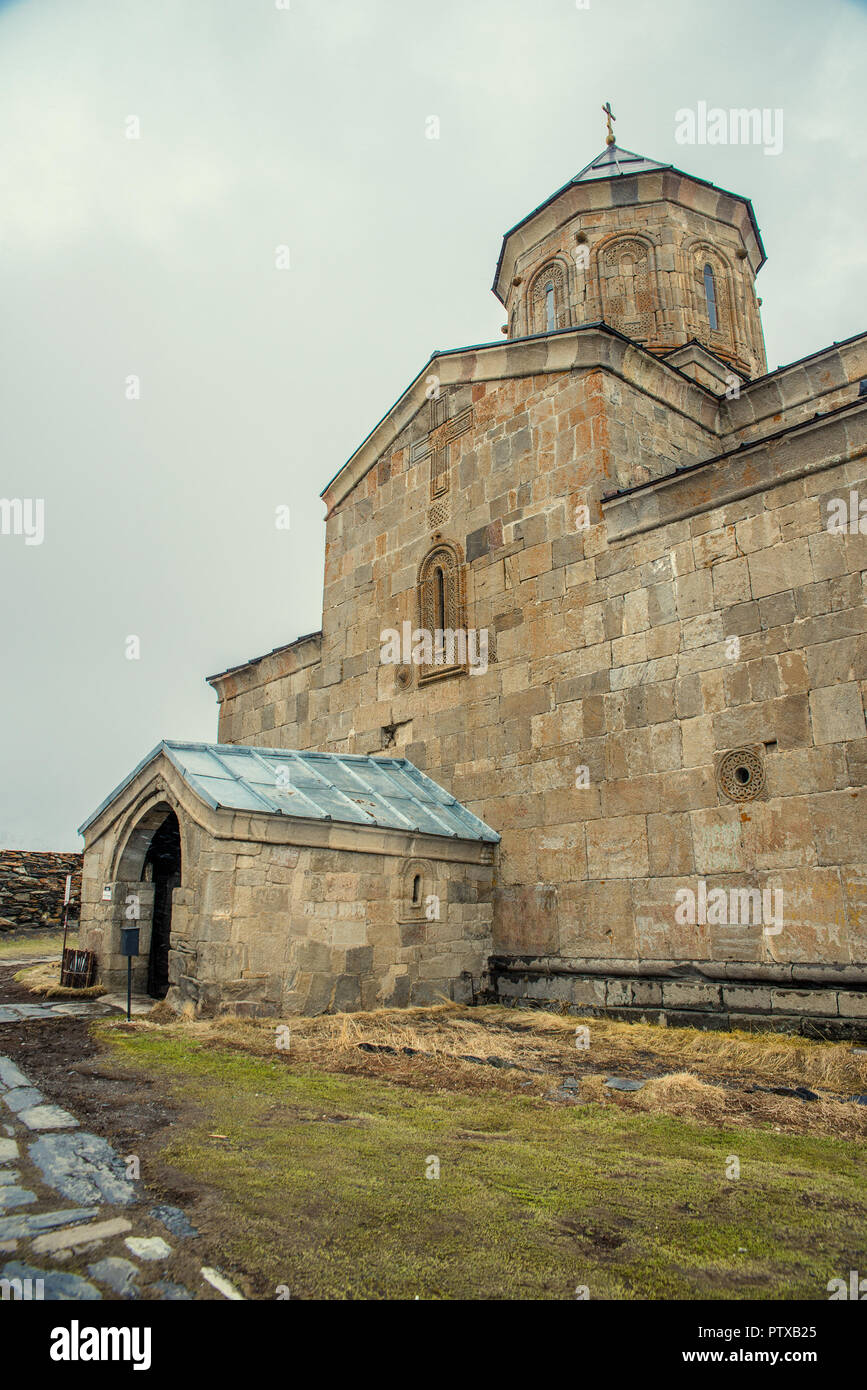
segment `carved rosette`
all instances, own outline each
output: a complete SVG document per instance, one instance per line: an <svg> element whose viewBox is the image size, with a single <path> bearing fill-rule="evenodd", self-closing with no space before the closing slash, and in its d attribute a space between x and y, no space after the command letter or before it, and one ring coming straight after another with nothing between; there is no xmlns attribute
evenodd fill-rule
<svg viewBox="0 0 867 1390"><path fill-rule="evenodd" d="M727 752L719 762L717 770L717 781L720 790L725 797L734 802L744 802L756 799L764 791L765 781L765 772L764 765L759 749L752 747L744 747Z"/></svg>

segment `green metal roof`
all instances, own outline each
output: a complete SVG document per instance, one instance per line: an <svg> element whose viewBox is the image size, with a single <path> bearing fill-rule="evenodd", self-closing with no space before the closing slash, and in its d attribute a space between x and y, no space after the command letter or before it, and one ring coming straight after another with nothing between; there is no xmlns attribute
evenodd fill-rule
<svg viewBox="0 0 867 1390"><path fill-rule="evenodd" d="M608 146L592 161L581 170L570 182L574 184L633 174L666 170L672 168L671 164L666 165L626 150L616 145Z"/></svg>
<svg viewBox="0 0 867 1390"><path fill-rule="evenodd" d="M406 759L191 742L164 741L151 751L79 828L82 834L147 765L163 753L198 797L213 808L369 826L491 843L499 843L500 836Z"/></svg>

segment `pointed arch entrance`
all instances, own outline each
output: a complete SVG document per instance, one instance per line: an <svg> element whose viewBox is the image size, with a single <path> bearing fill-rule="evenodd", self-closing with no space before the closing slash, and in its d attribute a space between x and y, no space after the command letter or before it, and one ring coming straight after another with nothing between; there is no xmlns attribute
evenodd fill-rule
<svg viewBox="0 0 867 1390"><path fill-rule="evenodd" d="M173 895L182 882L182 859L180 826L175 811L167 802L161 801L149 809L139 820L129 834L119 858L116 875L125 903L134 896L139 912L141 966L146 965L146 991L152 998L161 999L168 993Z"/></svg>
<svg viewBox="0 0 867 1390"><path fill-rule="evenodd" d="M172 901L174 889L181 884L181 854L179 825L175 813L171 811L154 834L144 862L144 879L154 883L154 890L151 939L148 960L148 994L157 999L163 999L169 990L169 952L171 936Z"/></svg>

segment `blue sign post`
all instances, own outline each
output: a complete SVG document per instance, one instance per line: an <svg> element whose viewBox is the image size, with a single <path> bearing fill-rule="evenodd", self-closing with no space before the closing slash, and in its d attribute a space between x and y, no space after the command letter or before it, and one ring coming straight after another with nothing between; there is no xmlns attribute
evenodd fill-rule
<svg viewBox="0 0 867 1390"><path fill-rule="evenodd" d="M127 956L128 968L127 1014L128 1022L131 1018L131 979L132 957L139 955L139 927L124 927L121 931L121 954Z"/></svg>

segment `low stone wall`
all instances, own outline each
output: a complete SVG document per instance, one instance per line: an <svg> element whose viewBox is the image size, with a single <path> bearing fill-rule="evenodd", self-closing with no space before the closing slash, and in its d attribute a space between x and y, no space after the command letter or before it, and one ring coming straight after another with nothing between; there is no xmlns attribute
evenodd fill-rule
<svg viewBox="0 0 867 1390"><path fill-rule="evenodd" d="M68 914L70 921L77 921L80 913L82 855L78 853L0 850L0 932L21 929L58 928L62 923L66 875L72 873L72 894Z"/></svg>
<svg viewBox="0 0 867 1390"><path fill-rule="evenodd" d="M571 970L562 963L542 959L491 957L484 983L484 997L488 1002L550 1009L575 1015L611 1017L619 1020L708 1029L786 1032L838 1040L867 1040L867 972L853 967L754 966L750 973L744 966L730 967L708 963L708 969L673 964L667 971L663 962L628 974L612 969L588 970L578 963Z"/></svg>

